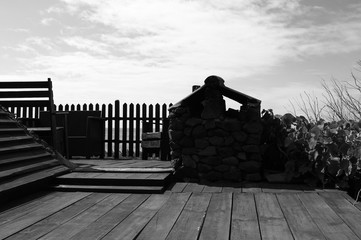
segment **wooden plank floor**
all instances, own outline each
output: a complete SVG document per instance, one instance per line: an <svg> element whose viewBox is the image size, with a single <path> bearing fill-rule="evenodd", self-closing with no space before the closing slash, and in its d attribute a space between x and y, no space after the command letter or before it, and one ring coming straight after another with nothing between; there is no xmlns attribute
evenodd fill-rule
<svg viewBox="0 0 361 240"><path fill-rule="evenodd" d="M343 192L304 188L300 186L278 186L266 184L247 186L207 186L191 183L176 183L163 194L143 194L59 192L47 192L28 197L26 201L21 201L17 204L13 203L7 208L3 206L0 213L0 239L144 239L183 239L215 239L220 240L227 239L303 239L361 239L361 208L359 203L353 205L353 200Z"/></svg>

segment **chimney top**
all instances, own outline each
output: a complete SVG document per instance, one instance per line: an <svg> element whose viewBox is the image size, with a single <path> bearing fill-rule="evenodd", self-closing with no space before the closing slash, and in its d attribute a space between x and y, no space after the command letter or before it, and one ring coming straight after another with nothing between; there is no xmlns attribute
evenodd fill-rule
<svg viewBox="0 0 361 240"><path fill-rule="evenodd" d="M225 81L220 77L213 75L208 77L207 77L204 82L206 86L215 87L221 86L225 86L224 83Z"/></svg>

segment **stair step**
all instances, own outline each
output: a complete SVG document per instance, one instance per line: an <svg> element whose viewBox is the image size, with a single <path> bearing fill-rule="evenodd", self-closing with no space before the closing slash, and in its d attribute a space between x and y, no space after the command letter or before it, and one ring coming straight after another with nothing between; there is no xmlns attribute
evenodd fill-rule
<svg viewBox="0 0 361 240"><path fill-rule="evenodd" d="M24 195L22 194L30 193L35 191L39 191L41 185L42 187L44 183L49 183L50 179L59 175L64 174L70 171L66 166L61 165L57 166L30 173L22 176L17 176L13 178L9 179L4 182L0 183L0 202L6 202L8 198L12 198L17 195Z"/></svg>
<svg viewBox="0 0 361 240"><path fill-rule="evenodd" d="M0 137L0 146L2 147L9 146L17 144L17 145L21 144L34 142L34 139L30 136L25 135L21 136L14 136Z"/></svg>
<svg viewBox="0 0 361 240"><path fill-rule="evenodd" d="M0 126L0 135L4 137L11 136L27 135L26 134L26 133L24 129L20 128L1 128Z"/></svg>
<svg viewBox="0 0 361 240"><path fill-rule="evenodd" d="M89 185L68 185L63 184L55 186L54 185L53 189L59 191L79 191L90 192L88 191L95 192L107 192L128 193L152 193L156 194L159 193L163 193L165 189L165 187L161 186L113 186L93 185L95 186Z"/></svg>
<svg viewBox="0 0 361 240"><path fill-rule="evenodd" d="M25 132L23 128L11 128L8 127L4 128L0 128L0 131L1 133L12 132L10 133L15 132Z"/></svg>
<svg viewBox="0 0 361 240"><path fill-rule="evenodd" d="M36 143L31 143L29 144L25 144L13 146L5 147L0 147L0 154L12 153L13 152L26 151L38 149L44 148L44 146L40 144Z"/></svg>
<svg viewBox="0 0 361 240"><path fill-rule="evenodd" d="M0 124L2 128L10 128L17 125L17 122L11 119L0 119Z"/></svg>
<svg viewBox="0 0 361 240"><path fill-rule="evenodd" d="M61 184L66 184L89 185L96 185L119 186L123 186L127 185L132 186L163 186L167 184L171 176L171 173L112 173L92 172L88 173L84 172L74 172L69 174L57 177L56 179L56 183Z"/></svg>
<svg viewBox="0 0 361 240"><path fill-rule="evenodd" d="M34 139L30 136L26 135L22 136L12 136L4 137L0 137L0 143L9 142L24 140L30 140Z"/></svg>
<svg viewBox="0 0 361 240"><path fill-rule="evenodd" d="M41 170L58 165L60 165L59 164L58 160L54 159L52 159L50 160L37 162L24 165L17 166L13 168L1 171L0 172L0 181L13 177L26 174L32 172Z"/></svg>
<svg viewBox="0 0 361 240"><path fill-rule="evenodd" d="M0 156L0 166L1 166L9 164L14 164L25 161L31 161L37 159L50 158L52 157L50 153L48 152L44 152L43 150L41 151L34 151L30 153L26 152L21 154L21 153L12 154L4 155Z"/></svg>

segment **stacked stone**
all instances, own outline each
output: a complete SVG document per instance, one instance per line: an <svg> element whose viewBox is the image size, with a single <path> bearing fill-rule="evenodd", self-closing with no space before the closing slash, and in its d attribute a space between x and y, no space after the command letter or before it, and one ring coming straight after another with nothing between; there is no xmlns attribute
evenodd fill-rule
<svg viewBox="0 0 361 240"><path fill-rule="evenodd" d="M212 181L240 181L244 179L254 181L261 179L260 171L262 158L261 157L259 145L261 140L262 126L259 119L252 114L252 111L238 111L234 110L226 112L223 97L215 89L210 87L205 93L206 97L202 104L204 108L199 116L192 116L189 106L180 106L171 110L170 115L170 123L169 132L171 152L172 159L179 162L177 171L182 172L183 177L188 179Z"/></svg>

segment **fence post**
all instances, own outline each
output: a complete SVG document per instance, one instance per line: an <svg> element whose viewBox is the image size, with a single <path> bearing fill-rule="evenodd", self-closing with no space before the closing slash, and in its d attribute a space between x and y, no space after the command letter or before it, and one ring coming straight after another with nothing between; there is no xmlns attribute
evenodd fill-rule
<svg viewBox="0 0 361 240"><path fill-rule="evenodd" d="M135 156L138 157L140 156L140 143L141 145L140 136L141 132L140 130L141 126L140 124L141 120L140 109L140 104L136 104L136 124L135 122L136 133L135 135L136 141Z"/></svg>
<svg viewBox="0 0 361 240"><path fill-rule="evenodd" d="M134 105L132 102L129 106L129 156L135 157L134 156Z"/></svg>
<svg viewBox="0 0 361 240"><path fill-rule="evenodd" d="M113 108L112 104L108 104L108 137L107 141L108 143L108 157L111 157L113 152L113 147L112 149L113 143Z"/></svg>
<svg viewBox="0 0 361 240"><path fill-rule="evenodd" d="M115 132L114 149L114 157L115 159L119 159L119 149L120 141L119 137L120 123L120 104L119 100L116 100L115 103L115 112L114 116L115 124Z"/></svg>
<svg viewBox="0 0 361 240"><path fill-rule="evenodd" d="M122 156L126 156L127 154L127 123L128 119L127 114L127 105L125 102L123 105L123 115L122 120L123 118L122 131Z"/></svg>

